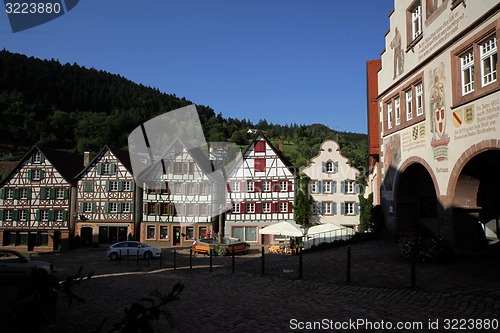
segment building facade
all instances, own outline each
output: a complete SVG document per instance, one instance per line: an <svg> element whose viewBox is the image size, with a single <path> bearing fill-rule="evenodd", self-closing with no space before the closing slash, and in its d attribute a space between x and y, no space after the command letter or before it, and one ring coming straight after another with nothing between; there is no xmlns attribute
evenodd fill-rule
<svg viewBox="0 0 500 333"><path fill-rule="evenodd" d="M226 219L224 231L226 236L237 238L253 244L269 244L274 240L272 235L259 235L259 229L279 222L286 221L294 222L294 212L293 207L297 185L297 170L271 143L263 134L259 133L243 153L243 163L229 173L227 187L228 195Z"/></svg>
<svg viewBox="0 0 500 333"><path fill-rule="evenodd" d="M92 160L85 162L86 166L76 177L77 183L77 198L76 207L75 236L79 236L81 244L85 245L93 243L107 244L134 238L137 224L135 210L142 203L135 200L140 199L136 194L136 186L131 170L130 159L128 153L110 148L106 145ZM85 159L90 158L86 152Z"/></svg>
<svg viewBox="0 0 500 333"><path fill-rule="evenodd" d="M356 179L359 174L359 170L351 166L348 159L341 155L339 145L336 141L328 140L321 144L318 155L312 158L307 166L301 169L302 173L307 175L310 179L309 186L309 192L314 200L313 207L312 224L333 224L340 227L348 227L356 230L359 224L359 200L358 196L360 192L359 184L356 183Z"/></svg>
<svg viewBox="0 0 500 333"><path fill-rule="evenodd" d="M369 119L378 119L379 137L369 139L379 141L379 154L376 161L379 172L381 202L384 208L387 233L393 236L422 227L445 239L456 249L467 251L485 247L488 242L498 241L500 194L500 177L498 172L500 164L500 83L497 78L498 66L498 52L497 43L500 25L500 4L495 0L476 2L449 0L440 1L398 0L390 16L390 29L385 37L385 48L381 57L382 66L378 74L378 112L369 112Z"/></svg>
<svg viewBox="0 0 500 333"><path fill-rule="evenodd" d="M218 210L222 207L217 207L214 193L216 181L210 177L214 170L207 154L199 149L187 149L182 142L178 140L169 148L159 163L155 164L147 171L150 182L143 184L143 206L142 221L140 229L141 240L145 243L162 247L174 247L191 246L195 240L212 235L217 218Z"/></svg>
<svg viewBox="0 0 500 333"><path fill-rule="evenodd" d="M74 230L74 217L72 208L76 200L76 182L74 177L83 167L83 156L63 151L45 148L40 148L35 146L26 154L12 171L2 181L0 185L0 238L3 247L11 247L31 251L35 250L44 251L58 250L62 247L68 247L70 237Z"/></svg>

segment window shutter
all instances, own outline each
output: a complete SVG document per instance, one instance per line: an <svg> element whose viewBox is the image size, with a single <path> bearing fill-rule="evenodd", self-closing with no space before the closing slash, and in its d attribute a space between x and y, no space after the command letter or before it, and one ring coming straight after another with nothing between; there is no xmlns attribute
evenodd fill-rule
<svg viewBox="0 0 500 333"><path fill-rule="evenodd" d="M38 221L42 220L41 219L41 212L38 208L38 210L36 210L35 220Z"/></svg>
<svg viewBox="0 0 500 333"><path fill-rule="evenodd" d="M67 221L67 219L68 211L64 210L63 213L63 221Z"/></svg>
<svg viewBox="0 0 500 333"><path fill-rule="evenodd" d="M149 215L148 205L149 204L145 203L143 205L143 214L145 215Z"/></svg>
<svg viewBox="0 0 500 333"><path fill-rule="evenodd" d="M354 203L354 209L355 215L359 215L360 211L360 204L358 203Z"/></svg>
<svg viewBox="0 0 500 333"><path fill-rule="evenodd" d="M120 213L123 211L123 203L117 203L117 212Z"/></svg>
<svg viewBox="0 0 500 333"><path fill-rule="evenodd" d="M131 182L130 189L129 191L132 192L135 190L135 182L131 181L130 184ZM167 185L168 187L168 182Z"/></svg>
<svg viewBox="0 0 500 333"><path fill-rule="evenodd" d="M28 172L28 180L33 180L33 170L29 169Z"/></svg>
<svg viewBox="0 0 500 333"><path fill-rule="evenodd" d="M66 187L64 190L64 199L68 199L68 190Z"/></svg>
<svg viewBox="0 0 500 333"><path fill-rule="evenodd" d="M45 158L44 154L40 153L40 161L42 164L45 160Z"/></svg>
<svg viewBox="0 0 500 333"><path fill-rule="evenodd" d="M91 204L92 208L92 212L95 213L96 211L96 203L93 203Z"/></svg>
<svg viewBox="0 0 500 333"><path fill-rule="evenodd" d="M123 191L123 181L118 181L118 191Z"/></svg>
<svg viewBox="0 0 500 333"><path fill-rule="evenodd" d="M287 181L287 188L288 192L292 192L293 190L293 185L292 181Z"/></svg>
<svg viewBox="0 0 500 333"><path fill-rule="evenodd" d="M134 203L131 203L130 206L130 212L134 212Z"/></svg>
<svg viewBox="0 0 500 333"><path fill-rule="evenodd" d="M360 185L356 183L355 182L354 190L355 188L355 193L358 194L360 193Z"/></svg>
<svg viewBox="0 0 500 333"><path fill-rule="evenodd" d="M228 193L231 193L231 184L229 181L226 185L226 189Z"/></svg>
<svg viewBox="0 0 500 333"><path fill-rule="evenodd" d="M333 170L336 174L338 171L338 161L337 161L335 162L334 163L334 170Z"/></svg>
<svg viewBox="0 0 500 333"><path fill-rule="evenodd" d="M341 202L341 209L340 213L341 215L345 215L346 214L345 207L345 202Z"/></svg>
<svg viewBox="0 0 500 333"><path fill-rule="evenodd" d="M54 221L54 218L55 214L54 210L49 210L48 215L48 220L50 221Z"/></svg>
<svg viewBox="0 0 500 333"><path fill-rule="evenodd" d="M322 182L320 179L317 183L317 193L323 193L322 188Z"/></svg>
<svg viewBox="0 0 500 333"><path fill-rule="evenodd" d="M28 158L28 163L32 163L33 160L32 155Z"/></svg>
<svg viewBox="0 0 500 333"><path fill-rule="evenodd" d="M340 188L341 193L345 193L345 181L341 181Z"/></svg>
<svg viewBox="0 0 500 333"><path fill-rule="evenodd" d="M255 213L258 214L262 213L262 203L255 203Z"/></svg>
<svg viewBox="0 0 500 333"><path fill-rule="evenodd" d="M104 204L104 212L107 213L109 212L109 204L110 203L106 202Z"/></svg>
<svg viewBox="0 0 500 333"><path fill-rule="evenodd" d="M116 173L116 164L112 163L111 165L110 163L110 173L111 175L115 175Z"/></svg>
<svg viewBox="0 0 500 333"><path fill-rule="evenodd" d="M322 172L327 172L326 163L327 162L322 162Z"/></svg>
<svg viewBox="0 0 500 333"><path fill-rule="evenodd" d="M332 202L332 214L335 215L337 214L337 202Z"/></svg>
<svg viewBox="0 0 500 333"><path fill-rule="evenodd" d="M32 188L28 188L27 199L31 200L32 198Z"/></svg>
<svg viewBox="0 0 500 333"><path fill-rule="evenodd" d="M15 221L19 220L18 219L18 210L13 210L12 213L12 219Z"/></svg>
<svg viewBox="0 0 500 333"><path fill-rule="evenodd" d="M105 186L107 192L110 192L111 187L110 183L111 183L110 181L106 181Z"/></svg>
<svg viewBox="0 0 500 333"><path fill-rule="evenodd" d="M44 170L40 170L40 180L43 180L44 178L45 171Z"/></svg>
<svg viewBox="0 0 500 333"><path fill-rule="evenodd" d="M79 212L84 212L84 204L85 203L81 202L79 204Z"/></svg>
<svg viewBox="0 0 500 333"><path fill-rule="evenodd" d="M56 191L55 188L50 188L49 191L49 199L53 199L51 200L55 199L55 195Z"/></svg>
<svg viewBox="0 0 500 333"><path fill-rule="evenodd" d="M246 213L246 204L245 202L241 202L240 205L240 211L242 214Z"/></svg>
<svg viewBox="0 0 500 333"><path fill-rule="evenodd" d="M321 216L323 213L323 202L318 202L318 207L317 205L318 209L318 212Z"/></svg>
<svg viewBox="0 0 500 333"><path fill-rule="evenodd" d="M102 173L102 163L99 163L97 166L97 175L101 175Z"/></svg>
<svg viewBox="0 0 500 333"><path fill-rule="evenodd" d="M332 193L337 193L337 181L332 181Z"/></svg>
<svg viewBox="0 0 500 333"><path fill-rule="evenodd" d="M0 210L0 220L2 220L3 222L4 218L4 210Z"/></svg>
<svg viewBox="0 0 500 333"><path fill-rule="evenodd" d="M31 217L31 212L28 208L28 210L25 210L26 216L26 221L30 221Z"/></svg>
<svg viewBox="0 0 500 333"><path fill-rule="evenodd" d="M293 208L293 204L292 202L288 202L287 204L288 212L291 213Z"/></svg>
<svg viewBox="0 0 500 333"><path fill-rule="evenodd" d="M46 199L47 197L47 189L45 188L41 188L40 191L40 198L42 199Z"/></svg>
<svg viewBox="0 0 500 333"><path fill-rule="evenodd" d="M0 191L0 199L5 199L5 188L1 188Z"/></svg>

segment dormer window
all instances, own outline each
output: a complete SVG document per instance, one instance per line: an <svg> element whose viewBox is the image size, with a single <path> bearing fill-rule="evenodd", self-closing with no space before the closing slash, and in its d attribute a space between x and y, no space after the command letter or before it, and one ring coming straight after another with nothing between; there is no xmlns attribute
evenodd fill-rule
<svg viewBox="0 0 500 333"><path fill-rule="evenodd" d="M38 164L42 163L42 156L41 152L35 152L32 156L32 163L36 163Z"/></svg>

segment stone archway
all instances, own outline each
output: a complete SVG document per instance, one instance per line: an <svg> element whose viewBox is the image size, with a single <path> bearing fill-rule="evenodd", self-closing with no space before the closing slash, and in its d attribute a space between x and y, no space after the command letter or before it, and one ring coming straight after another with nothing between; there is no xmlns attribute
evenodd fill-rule
<svg viewBox="0 0 500 333"><path fill-rule="evenodd" d="M397 227L398 233L404 233L415 230L417 228L425 227L435 235L440 235L440 225L438 222L438 201L436 191L436 182L434 177L430 174L426 165L425 161L407 161L406 166L403 166L395 184L395 197L397 220Z"/></svg>
<svg viewBox="0 0 500 333"><path fill-rule="evenodd" d="M471 154L467 160L464 160L460 170L455 170L455 179L454 186L450 189L453 200L453 208L452 221L454 230L456 247L463 250L477 250L486 246L488 240L490 243L499 241L500 219L500 149L483 149Z"/></svg>

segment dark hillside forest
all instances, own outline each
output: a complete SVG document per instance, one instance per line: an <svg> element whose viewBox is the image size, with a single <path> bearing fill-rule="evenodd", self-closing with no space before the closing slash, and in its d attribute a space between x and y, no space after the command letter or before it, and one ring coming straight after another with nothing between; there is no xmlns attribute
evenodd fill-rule
<svg viewBox="0 0 500 333"><path fill-rule="evenodd" d="M62 65L56 60L43 60L12 53L3 49L0 53L0 143L5 144L28 145L36 144L49 147L72 149L82 152L85 150L98 151L106 144L119 148L126 148L128 135L135 127L157 115L191 104L186 98L160 92L158 89L135 83L121 76L69 63ZM266 135L277 147L278 141L283 141L284 154L299 167L305 165L309 159L317 154L320 143L327 139L334 139L340 143L343 155L349 158L354 166L364 166L367 154L367 136L364 134L335 131L321 124L306 125L290 124L280 125L261 120L256 124L244 119L225 118L208 106L197 104L197 108L204 132L208 142L229 141L245 146L254 135L247 133L248 129L256 129L265 131Z"/></svg>

